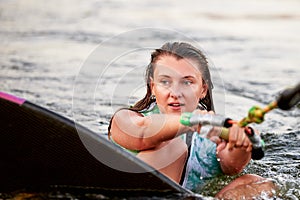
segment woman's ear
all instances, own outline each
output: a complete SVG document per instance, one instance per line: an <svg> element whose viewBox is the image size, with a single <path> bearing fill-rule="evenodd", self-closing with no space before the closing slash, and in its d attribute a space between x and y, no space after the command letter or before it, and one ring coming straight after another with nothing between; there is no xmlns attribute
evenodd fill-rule
<svg viewBox="0 0 300 200"><path fill-rule="evenodd" d="M203 97L204 99L207 94L208 89L208 85L207 84L203 84L202 86L202 90L200 96L202 100Z"/></svg>
<svg viewBox="0 0 300 200"><path fill-rule="evenodd" d="M152 77L150 77L150 86L152 94L150 94L155 96L154 85L154 81Z"/></svg>

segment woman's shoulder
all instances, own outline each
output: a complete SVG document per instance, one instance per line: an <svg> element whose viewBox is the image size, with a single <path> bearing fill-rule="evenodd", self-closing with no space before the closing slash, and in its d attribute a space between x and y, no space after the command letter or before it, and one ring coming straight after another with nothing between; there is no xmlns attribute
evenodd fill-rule
<svg viewBox="0 0 300 200"><path fill-rule="evenodd" d="M147 108L140 111L138 112L140 113L144 116L147 116L153 114L159 114L160 112L160 111L156 103L157 102L154 102L150 104Z"/></svg>
<svg viewBox="0 0 300 200"><path fill-rule="evenodd" d="M124 127L123 128L128 126L128 123L140 124L142 120L143 115L135 111L129 110L131 109L127 109L123 108L125 109L120 109L117 111L115 113L112 117L110 122L109 131L109 132L113 132L113 130L118 130L120 125L121 126ZM117 125L119 126L116 126Z"/></svg>
<svg viewBox="0 0 300 200"><path fill-rule="evenodd" d="M137 111L135 111L129 108L121 108L114 113L110 120L109 126L108 129L108 133L109 137L111 136L113 131L117 131L118 133L119 127L121 124L123 127L127 127L129 122L130 123L138 124L142 123L143 119L142 120L143 115Z"/></svg>
<svg viewBox="0 0 300 200"><path fill-rule="evenodd" d="M114 117L114 118L118 117L117 118L128 119L128 117L141 116L141 117L143 116L140 112L132 110L129 108L122 108L115 112Z"/></svg>
<svg viewBox="0 0 300 200"><path fill-rule="evenodd" d="M141 117L148 116L152 114L159 114L160 112L160 111L156 103L151 103L147 108L140 110L136 110L130 107L128 108L122 108L115 112L114 117L120 117L124 119L125 117L129 118L128 117L140 116Z"/></svg>

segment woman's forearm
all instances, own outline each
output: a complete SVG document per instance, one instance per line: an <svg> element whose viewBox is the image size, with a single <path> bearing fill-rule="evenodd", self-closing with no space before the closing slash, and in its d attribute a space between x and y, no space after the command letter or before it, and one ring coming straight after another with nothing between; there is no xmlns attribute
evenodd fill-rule
<svg viewBox="0 0 300 200"><path fill-rule="evenodd" d="M184 126L179 123L180 116L178 115L170 115L154 114L148 117L143 117L144 119L144 123L141 130L140 135L141 133L140 138L144 139L143 140L142 142L145 149L149 146L155 146L163 142L174 138L191 129L189 128Z"/></svg>
<svg viewBox="0 0 300 200"><path fill-rule="evenodd" d="M114 140L119 144L129 149L140 150L150 149L165 141L172 139L181 134L189 130L190 128L184 126L179 123L180 115L172 115L154 114L149 116L143 117L129 111L121 111L115 115L112 125L111 133ZM125 123L124 118L128 119Z"/></svg>

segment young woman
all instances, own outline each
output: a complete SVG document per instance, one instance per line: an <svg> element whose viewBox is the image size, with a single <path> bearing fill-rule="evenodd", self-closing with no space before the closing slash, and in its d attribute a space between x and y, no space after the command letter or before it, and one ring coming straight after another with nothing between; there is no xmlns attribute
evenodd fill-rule
<svg viewBox="0 0 300 200"><path fill-rule="evenodd" d="M229 140L225 141L219 138L219 128L215 127L208 129L200 125L191 127L184 126L179 122L182 112L192 112L201 114L208 113L213 114L212 85L207 59L200 50L187 43L173 43L167 43L152 53L150 63L147 68L146 73L147 92L144 98L139 101L131 108L118 110L113 117L109 129L109 137L116 144L133 153L138 157L167 176L188 189L199 192L207 181L221 174L234 175L240 173L249 162L251 157L252 144L246 136L243 129L235 125L229 129ZM273 184L258 176L252 175L244 175L232 182L218 193L216 197L232 199L236 195L245 195L242 190L259 181L266 181L261 183L264 191L271 193L274 188ZM251 191L251 196L259 195L263 190L256 188ZM192 136L190 148L186 142ZM200 133L208 130L205 138Z"/></svg>

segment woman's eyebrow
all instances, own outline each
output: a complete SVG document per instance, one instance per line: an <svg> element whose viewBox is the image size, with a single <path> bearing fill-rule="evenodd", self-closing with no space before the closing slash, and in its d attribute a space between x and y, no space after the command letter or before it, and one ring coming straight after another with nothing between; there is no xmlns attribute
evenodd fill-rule
<svg viewBox="0 0 300 200"><path fill-rule="evenodd" d="M180 78L182 79L196 79L196 77L192 75L188 75L186 76ZM171 76L163 74L159 75L158 74L158 78L173 78Z"/></svg>
<svg viewBox="0 0 300 200"><path fill-rule="evenodd" d="M170 78L172 76L162 74L157 76L160 78Z"/></svg>
<svg viewBox="0 0 300 200"><path fill-rule="evenodd" d="M196 77L191 75L187 75L189 76L184 76L183 79L190 79L188 78L196 79Z"/></svg>

